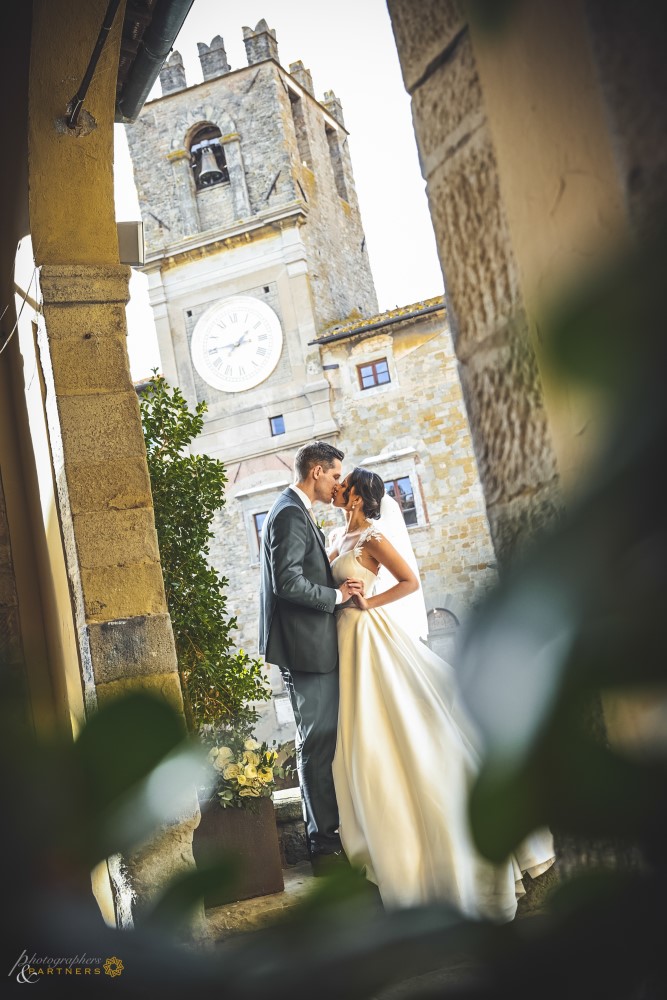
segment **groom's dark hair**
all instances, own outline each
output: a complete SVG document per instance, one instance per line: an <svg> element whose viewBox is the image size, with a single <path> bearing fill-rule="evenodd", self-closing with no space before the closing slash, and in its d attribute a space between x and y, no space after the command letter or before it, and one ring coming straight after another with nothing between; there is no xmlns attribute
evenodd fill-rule
<svg viewBox="0 0 667 1000"><path fill-rule="evenodd" d="M313 467L319 465L326 469L330 468L336 460L343 461L344 453L332 445L321 441L315 441L300 448L296 454L294 464L296 482L304 481Z"/></svg>

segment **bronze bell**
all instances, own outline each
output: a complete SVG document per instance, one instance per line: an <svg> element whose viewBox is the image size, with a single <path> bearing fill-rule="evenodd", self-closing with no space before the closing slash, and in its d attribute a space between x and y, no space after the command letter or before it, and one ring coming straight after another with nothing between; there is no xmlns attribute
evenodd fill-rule
<svg viewBox="0 0 667 1000"><path fill-rule="evenodd" d="M209 184L214 183L223 179L223 174L218 165L213 151L210 147L206 147L202 150L200 163L199 184Z"/></svg>

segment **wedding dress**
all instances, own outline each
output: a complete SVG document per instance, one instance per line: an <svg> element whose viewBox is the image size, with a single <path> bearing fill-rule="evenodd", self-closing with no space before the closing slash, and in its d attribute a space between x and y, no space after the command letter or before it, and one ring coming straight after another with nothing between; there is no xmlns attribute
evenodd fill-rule
<svg viewBox="0 0 667 1000"><path fill-rule="evenodd" d="M493 866L479 855L473 845L467 819L467 796L479 766L473 728L458 697L454 669L397 623L386 606L372 610L342 609L337 618L340 682L340 701L337 743L333 772L340 819L340 836L347 858L378 886L384 905L393 909L441 901L456 905L467 917L512 920L522 891L521 871L537 876L554 862L553 842L548 830L535 833L505 865ZM378 527L372 524L361 532L355 548L338 556L331 565L337 585L351 577L364 579L367 597L374 593L378 577L358 561L365 541Z"/></svg>

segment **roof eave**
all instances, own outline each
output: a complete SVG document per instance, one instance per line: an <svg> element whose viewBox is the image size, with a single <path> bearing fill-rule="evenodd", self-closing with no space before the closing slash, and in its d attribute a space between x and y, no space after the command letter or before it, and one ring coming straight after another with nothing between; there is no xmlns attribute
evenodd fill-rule
<svg viewBox="0 0 667 1000"><path fill-rule="evenodd" d="M132 123L136 121L147 98L195 0L160 0L142 39L140 47L119 93L116 104L115 121L121 123Z"/></svg>

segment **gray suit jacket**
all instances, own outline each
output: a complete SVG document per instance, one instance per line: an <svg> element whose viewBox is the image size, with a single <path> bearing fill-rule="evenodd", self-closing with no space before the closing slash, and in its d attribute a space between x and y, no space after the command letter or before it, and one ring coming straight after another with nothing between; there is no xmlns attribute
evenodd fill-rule
<svg viewBox="0 0 667 1000"><path fill-rule="evenodd" d="M260 550L260 599L259 650L266 660L290 671L324 673L335 670L338 661L336 623L333 612L336 606L336 590L324 544L324 536L313 522L304 505L294 491L288 488L278 498L267 515L263 528Z"/></svg>

